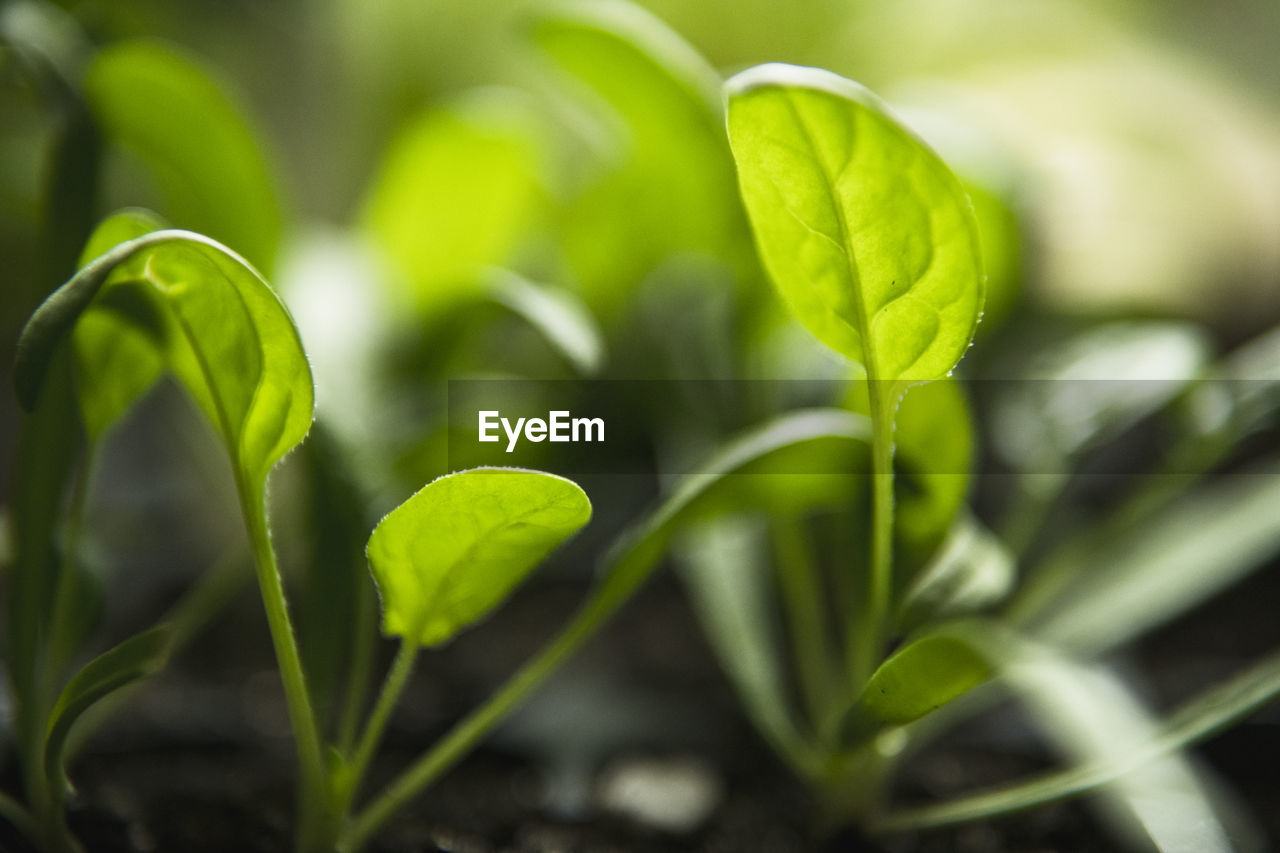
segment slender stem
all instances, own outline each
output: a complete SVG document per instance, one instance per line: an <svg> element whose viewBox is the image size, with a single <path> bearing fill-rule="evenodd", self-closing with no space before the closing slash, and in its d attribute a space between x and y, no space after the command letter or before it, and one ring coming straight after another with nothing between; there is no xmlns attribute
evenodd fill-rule
<svg viewBox="0 0 1280 853"><path fill-rule="evenodd" d="M365 772L380 741L392 711L400 697L411 673L420 647L416 639L419 632L411 631L403 638L398 652L385 680L377 702L366 726L352 761L348 797L357 793Z"/></svg>
<svg viewBox="0 0 1280 853"><path fill-rule="evenodd" d="M830 722L833 684L830 649L828 645L826 612L820 580L800 519L789 517L775 519L772 523L778 581L786 614L794 662L809 719L815 732L823 739L829 734L826 730Z"/></svg>
<svg viewBox="0 0 1280 853"><path fill-rule="evenodd" d="M339 840L338 849L344 853L352 853L365 845L384 822L462 758L479 740L514 711L525 697L539 686L589 638L597 631L648 575L657 557L632 552L630 565L623 569L621 559L613 568L612 577L597 588L564 629L483 704L458 723L425 754L400 775L362 812L354 817Z"/></svg>
<svg viewBox="0 0 1280 853"><path fill-rule="evenodd" d="M358 589L355 610L354 642L349 659L344 701L338 729L338 750L345 755L351 754L355 745L360 717L370 686L377 633L376 626L376 609L372 594L373 589L366 573Z"/></svg>
<svg viewBox="0 0 1280 853"><path fill-rule="evenodd" d="M80 591L80 548L84 525L84 516L95 454L96 444L91 442L85 454L79 473L74 482L66 516L66 524L55 587L48 651L44 669L45 689L51 698L56 692L56 680L75 653L75 632L84 628L75 617L74 611Z"/></svg>
<svg viewBox="0 0 1280 853"><path fill-rule="evenodd" d="M1082 794L1112 782L1150 763L1207 737L1274 700L1280 692L1280 654L1273 654L1238 675L1190 700L1171 715L1156 736L1144 744L1137 745L1123 759L1090 763L959 799L897 811L872 820L869 829L881 833L937 827L991 817Z"/></svg>
<svg viewBox="0 0 1280 853"><path fill-rule="evenodd" d="M315 849L319 846L312 837L319 823L315 812L328 804L322 747L283 588L266 520L264 483L260 479L252 487L238 470L236 476L239 495L246 523L267 619L281 676L300 765L298 849Z"/></svg>
<svg viewBox="0 0 1280 853"><path fill-rule="evenodd" d="M858 648L850 650L850 659L853 663L853 679L855 691L860 689L874 670L886 642L892 595L892 557L894 516L893 469L893 424L897 389L886 390L886 382L869 382L870 417L872 422L872 530L870 550L870 574L867 605L864 611L865 628L856 634L859 638Z"/></svg>

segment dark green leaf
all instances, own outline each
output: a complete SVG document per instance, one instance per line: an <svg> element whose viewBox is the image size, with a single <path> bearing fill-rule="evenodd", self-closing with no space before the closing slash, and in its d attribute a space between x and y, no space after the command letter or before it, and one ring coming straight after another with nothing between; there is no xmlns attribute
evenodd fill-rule
<svg viewBox="0 0 1280 853"><path fill-rule="evenodd" d="M868 720L883 724L901 725L920 718L953 700L989 678L994 670L982 654L962 638L945 634L925 636L908 644L889 658L874 672L850 714L846 727L850 734L856 734Z"/></svg>
<svg viewBox="0 0 1280 853"><path fill-rule="evenodd" d="M182 226L207 234L232 247L265 270L274 262L282 226L280 207L260 145L244 115L212 73L187 56L159 44L126 41L100 51L89 66L84 83L85 97L109 141L139 157L158 179L171 218Z"/></svg>
<svg viewBox="0 0 1280 853"><path fill-rule="evenodd" d="M433 481L386 516L376 527L365 550L382 598L384 633L429 646L443 643L496 607L517 584L556 547L590 520L591 505L583 491L571 481L541 472L517 469L481 468L451 474Z"/></svg>
<svg viewBox="0 0 1280 853"><path fill-rule="evenodd" d="M166 664L171 633L168 625L160 625L129 638L86 664L64 687L49 718L44 756L46 772L49 779L63 779L63 748L72 726L84 711L110 693L132 682L158 672Z"/></svg>
<svg viewBox="0 0 1280 853"><path fill-rule="evenodd" d="M926 145L900 125L873 95L858 84L819 69L773 64L750 69L728 81L728 127L742 192L764 264L796 318L827 345L864 366L869 380L908 383L947 376L970 344L981 310L984 287L973 211L956 178Z"/></svg>

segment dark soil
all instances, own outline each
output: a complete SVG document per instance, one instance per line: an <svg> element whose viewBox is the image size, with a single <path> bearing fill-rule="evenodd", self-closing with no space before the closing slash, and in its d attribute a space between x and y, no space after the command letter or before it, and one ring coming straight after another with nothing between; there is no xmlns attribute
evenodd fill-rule
<svg viewBox="0 0 1280 853"><path fill-rule="evenodd" d="M784 853L788 851L877 851L881 853L1104 851L1118 849L1085 802L1061 804L959 828L872 841L851 830L831 834L820 822L813 802L752 731L687 610L676 580L664 573L508 725L383 831L372 850L388 853L634 851L638 853ZM80 792L70 820L89 851L279 852L290 849L292 751L257 601L248 593L230 615L152 684L72 770ZM560 575L521 591L499 616L439 652L427 654L394 725L373 781L388 778L493 687L552 631L579 600L581 585ZM1151 701L1164 708L1280 643L1272 603L1280 598L1280 572L1264 572L1140 644L1123 664L1146 678ZM1007 780L1050 766L1017 714L1006 710L959 730L905 770L895 796L902 801L917 801ZM600 772L621 758L700 760L722 792L705 820L689 831L671 832L601 808L598 795ZM1268 769L1280 764L1280 714L1265 712L1202 747L1201 755L1230 786L1272 844L1280 840L1280 778ZM7 826L0 826L0 851L30 850Z"/></svg>

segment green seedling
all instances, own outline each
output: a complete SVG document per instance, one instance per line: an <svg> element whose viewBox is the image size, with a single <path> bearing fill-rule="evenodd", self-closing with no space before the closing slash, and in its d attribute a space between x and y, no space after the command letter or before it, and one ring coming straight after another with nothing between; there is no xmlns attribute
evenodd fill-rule
<svg viewBox="0 0 1280 853"><path fill-rule="evenodd" d="M606 559L601 582L569 624L504 687L361 808L357 808L364 777L421 647L441 644L491 611L532 568L590 518L590 503L577 485L553 475L516 469L475 469L438 478L385 517L369 539L366 555L381 596L383 634L400 638L401 648L359 733L328 744L318 722L270 538L264 491L269 470L305 436L311 424L312 391L306 359L287 311L249 264L219 243L190 232L158 229L155 217L130 210L107 220L91 239L87 254L96 255L36 312L22 337L17 374L18 397L31 412L26 438L51 448L82 424L90 447L164 371L174 376L213 425L230 459L290 714L299 761L298 850L358 850L387 819L442 774L594 633L654 570L671 536L690 521L756 503L766 507L779 499L772 491L745 492L730 474L763 473L789 453L846 450L868 434L863 418L840 411L797 413L727 446L652 515L624 534ZM19 559L11 587L11 649L39 649L13 661L29 807L4 799L6 815L48 850L77 849L61 817L66 786L61 755L71 724L92 703L163 666L173 630L165 626L141 634L89 663L48 706L39 700L55 638L46 636L76 574L74 561L54 561L51 544L62 506L47 488L40 524L18 524ZM844 489L843 478L820 477L795 486L789 500L829 500ZM36 576L53 565L60 582L50 591ZM74 428L36 432L41 421Z"/></svg>
<svg viewBox="0 0 1280 853"><path fill-rule="evenodd" d="M800 725L790 709L786 679L761 595L730 590L723 573L736 570L739 585L759 587L766 573L747 571L768 549L749 519L705 528L685 547L695 601L756 722L799 772L813 781L836 820L855 819L872 830L903 830L986 816L1105 786L1117 804L1112 816L1120 831L1165 849L1198 837L1207 849L1232 849L1223 819L1178 749L1268 700L1278 687L1274 659L1188 705L1167 723L1157 723L1096 660L1098 654L1166 619L1258 564L1280 544L1275 523L1262 520L1277 492L1274 475L1230 483L1160 514L1172 498L1160 483L1137 496L1123 515L1126 524L1143 517L1147 529L1094 532L1062 549L1013 597L1004 617L975 617L1012 594L1016 560L1067 479L1057 474L1049 493L1034 500L1045 477L1024 476L1030 497L1015 512L1008 528L1017 552L963 512L971 441L967 407L950 373L971 343L982 306L980 235L962 187L939 158L863 87L822 70L768 64L744 72L727 83L727 126L742 193L762 262L797 321L852 363L860 381L849 405L867 414L866 463L850 473L869 475L870 506L862 521L845 506L842 523L864 533L865 560L818 558L796 507L770 520L780 597L803 708ZM1134 326L1097 332L1054 357L1057 378L1108 375L1149 375L1154 357L1162 380L1139 387L1100 382L1087 398L1014 400L1015 412L1041 429L1042 440L1024 445L1028 471L1066 471L1089 450L1190 392L1186 378L1204 364L1204 343L1181 326ZM886 805L893 765L955 718L1003 688L1020 695L1060 750L1082 762L1081 768L966 800L893 813ZM1170 788L1194 792L1182 817L1156 816L1146 796ZM1181 445L1175 460L1198 459L1203 471L1223 454L1221 440L1206 438ZM1070 384L1047 382L1034 387L1050 395ZM824 600L823 589L842 591L835 609ZM1246 401L1239 420L1256 422L1256 410ZM1093 565L1116 571L1105 581ZM1028 522L1027 505L1042 514ZM1215 564L1207 575L1191 567Z"/></svg>

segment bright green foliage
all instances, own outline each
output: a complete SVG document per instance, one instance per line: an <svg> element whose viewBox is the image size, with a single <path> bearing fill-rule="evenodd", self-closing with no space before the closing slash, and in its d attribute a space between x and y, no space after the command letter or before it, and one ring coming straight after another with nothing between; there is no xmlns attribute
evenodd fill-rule
<svg viewBox="0 0 1280 853"><path fill-rule="evenodd" d="M751 69L729 80L728 128L743 195L764 264L795 316L822 342L864 366L869 380L912 382L946 377L969 346L982 308L983 286L976 225L970 205L955 177L926 145L896 122L877 99L859 85L825 71L774 64Z"/></svg>
<svg viewBox="0 0 1280 853"><path fill-rule="evenodd" d="M408 290L408 302L427 315L450 306L459 299L480 294L484 267L505 265L523 237L541 192L537 169L539 164L534 126L518 100L488 99L426 113L407 127L392 144L365 204L364 219L375 244L387 255Z"/></svg>
<svg viewBox="0 0 1280 853"><path fill-rule="evenodd" d="M900 475L895 511L895 533L910 556L928 555L937 547L950 528L967 495L974 441L972 425L967 402L958 382L948 379L912 387L903 399L897 413L894 437L896 442L896 467Z"/></svg>
<svg viewBox="0 0 1280 853"><path fill-rule="evenodd" d="M282 216L263 151L246 117L211 72L188 57L162 45L143 42L125 42L100 51L88 67L84 84L86 99L107 140L138 157L154 174L163 193L166 211L177 224L208 235L232 247L263 269L271 269L282 230Z"/></svg>
<svg viewBox="0 0 1280 853"><path fill-rule="evenodd" d="M269 286L244 260L216 242L191 232L160 230L119 245L86 266L37 310L20 341L16 374L20 398L29 406L39 393L43 375L56 348L84 312L101 304L119 306L115 293L124 298L127 310L115 312L122 322L131 322L152 338L164 361L206 414L226 444L237 471L249 485L260 486L272 466L307 435L313 411L313 388L308 364L291 317ZM155 365L147 360L120 368L138 371L133 378L120 381L130 393L142 386Z"/></svg>
<svg viewBox="0 0 1280 853"><path fill-rule="evenodd" d="M87 434L92 444L150 388L164 368L163 356L145 325L150 306L135 287L109 288L80 318L73 331L74 373L77 397ZM110 216L96 228L79 259L82 267L117 244L168 227L160 220L143 210L126 210Z"/></svg>
<svg viewBox="0 0 1280 853"><path fill-rule="evenodd" d="M562 238L567 254L594 307L617 301L621 286L638 281L674 254L696 251L734 260L746 230L735 194L731 160L724 141L718 92L721 79L712 67L677 34L644 10L625 2L558 3L540 12L533 26L534 41L569 76L576 90L588 86L586 106L602 120L595 147L602 149L603 168L569 204Z"/></svg>
<svg viewBox="0 0 1280 853"><path fill-rule="evenodd" d="M45 754L46 774L51 783L63 784L63 749L72 726L82 713L103 697L129 683L156 673L163 668L168 656L171 632L169 625L160 625L129 638L86 664L64 687L49 718Z"/></svg>
<svg viewBox="0 0 1280 853"><path fill-rule="evenodd" d="M993 669L979 652L962 639L944 634L926 636L907 645L884 662L871 677L855 707L855 713L861 717L891 724L904 724L917 719L939 708L989 678Z"/></svg>
<svg viewBox="0 0 1280 853"><path fill-rule="evenodd" d="M553 475L521 469L481 468L448 475L430 483L380 521L369 540L366 553L383 601L383 633L404 637L407 642L437 646L496 607L517 584L556 547L589 521L592 505L577 484Z"/></svg>

